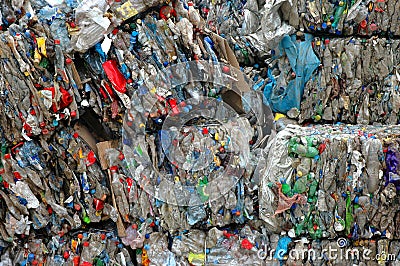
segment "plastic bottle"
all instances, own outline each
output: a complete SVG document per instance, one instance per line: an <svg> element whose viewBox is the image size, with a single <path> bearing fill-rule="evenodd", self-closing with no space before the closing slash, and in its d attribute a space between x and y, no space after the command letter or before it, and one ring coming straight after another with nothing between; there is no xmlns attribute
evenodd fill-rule
<svg viewBox="0 0 400 266"><path fill-rule="evenodd" d="M67 53L71 52L72 50L71 42L69 36L68 38L69 34L66 26L66 22L65 20L60 18L55 18L52 22L50 26L50 29L54 40L59 40L62 48L62 51L64 51Z"/></svg>
<svg viewBox="0 0 400 266"><path fill-rule="evenodd" d="M94 256L93 255L95 254L91 254L90 242L86 241L82 243L82 250L80 258L80 262L79 265L82 266L88 266L92 265L93 260Z"/></svg>
<svg viewBox="0 0 400 266"><path fill-rule="evenodd" d="M189 20L193 25L197 27L200 26L201 18L201 17L198 10L194 8L194 6L193 2L188 2L188 10Z"/></svg>
<svg viewBox="0 0 400 266"><path fill-rule="evenodd" d="M64 60L65 60L64 54L62 49L60 40L56 39L55 41L54 39L56 58L55 66L56 68L56 72L63 78L61 79L67 82L69 80L67 74L65 70Z"/></svg>
<svg viewBox="0 0 400 266"><path fill-rule="evenodd" d="M342 1L339 1L339 5L336 9L335 15L334 16L334 20L332 24L332 28L336 29L337 27L338 29L338 24L343 14L344 10L345 10L347 5L346 2Z"/></svg>
<svg viewBox="0 0 400 266"><path fill-rule="evenodd" d="M51 20L56 16L58 9L59 8L46 6L40 10L38 15L40 19L49 20Z"/></svg>

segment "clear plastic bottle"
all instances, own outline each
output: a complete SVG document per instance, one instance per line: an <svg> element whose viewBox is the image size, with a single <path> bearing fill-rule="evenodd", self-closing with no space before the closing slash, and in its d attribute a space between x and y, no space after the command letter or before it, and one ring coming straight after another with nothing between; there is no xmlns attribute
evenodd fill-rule
<svg viewBox="0 0 400 266"><path fill-rule="evenodd" d="M55 66L56 68L56 72L61 76L64 81L68 81L67 72L66 74L64 61L65 59L64 54L61 45L61 41L57 39L55 41L54 39L56 58Z"/></svg>
<svg viewBox="0 0 400 266"><path fill-rule="evenodd" d="M90 244L88 241L84 241L82 245L82 250L80 258L80 264L78 265L85 266L90 266L93 261L94 256L93 255L91 252Z"/></svg>
<svg viewBox="0 0 400 266"><path fill-rule="evenodd" d="M71 43L66 25L66 21L65 20L60 18L57 18L53 20L51 26L50 24L50 29L54 40L59 40L63 52L64 50L67 54L68 53L72 51Z"/></svg>

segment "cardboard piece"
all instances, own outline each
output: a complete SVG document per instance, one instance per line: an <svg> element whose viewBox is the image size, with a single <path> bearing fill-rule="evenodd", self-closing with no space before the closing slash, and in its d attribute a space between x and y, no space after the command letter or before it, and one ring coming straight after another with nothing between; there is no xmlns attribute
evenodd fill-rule
<svg viewBox="0 0 400 266"><path fill-rule="evenodd" d="M234 86L229 90L222 94L223 100L236 110L239 113L244 113L242 99L242 94L251 90L250 85L246 82L242 71L240 71L240 66L235 55L233 51L230 47L226 39L208 30L205 31L209 34L216 45L216 49L217 49L221 56L223 56L226 61L232 66L231 71L232 76L237 79Z"/></svg>
<svg viewBox="0 0 400 266"><path fill-rule="evenodd" d="M98 152L98 156L102 169L105 170L110 167L109 166L105 156L106 150L112 148L116 148L117 146L117 142L113 141L103 141L105 142L100 142L96 144Z"/></svg>
<svg viewBox="0 0 400 266"><path fill-rule="evenodd" d="M89 146L94 152L97 156L97 149L96 142L97 142L93 135L91 133L86 126L83 125L78 122L74 125L74 129L79 135Z"/></svg>

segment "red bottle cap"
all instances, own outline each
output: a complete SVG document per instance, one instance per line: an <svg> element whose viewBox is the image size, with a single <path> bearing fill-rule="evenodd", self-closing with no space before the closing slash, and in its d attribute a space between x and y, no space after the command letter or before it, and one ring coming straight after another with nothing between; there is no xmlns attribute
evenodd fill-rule
<svg viewBox="0 0 400 266"><path fill-rule="evenodd" d="M74 61L70 58L67 58L66 61L67 64L70 64Z"/></svg>
<svg viewBox="0 0 400 266"><path fill-rule="evenodd" d="M56 45L60 45L60 40L56 39L55 41L54 39L54 44Z"/></svg>
<svg viewBox="0 0 400 266"><path fill-rule="evenodd" d="M364 29L367 27L367 22L368 21L364 20L360 22L360 27Z"/></svg>
<svg viewBox="0 0 400 266"><path fill-rule="evenodd" d="M79 266L80 258L80 256L76 256L73 258L73 262L74 266Z"/></svg>
<svg viewBox="0 0 400 266"><path fill-rule="evenodd" d="M103 201L96 198L94 198L93 201L96 211L99 211L103 209L104 207L104 203Z"/></svg>
<svg viewBox="0 0 400 266"><path fill-rule="evenodd" d="M67 251L65 251L63 255L64 259L66 259L66 260L70 257L70 253Z"/></svg>
<svg viewBox="0 0 400 266"><path fill-rule="evenodd" d="M88 153L87 158L87 166L93 165L96 161L96 158L94 152L92 150Z"/></svg>
<svg viewBox="0 0 400 266"><path fill-rule="evenodd" d="M84 248L85 247L88 247L89 245L89 241L88 243L87 241L83 243Z"/></svg>
<svg viewBox="0 0 400 266"><path fill-rule="evenodd" d="M15 171L13 174L16 179L21 179L22 177L19 172Z"/></svg>
<svg viewBox="0 0 400 266"><path fill-rule="evenodd" d="M223 73L228 74L230 72L230 68L227 66L223 66L222 69Z"/></svg>

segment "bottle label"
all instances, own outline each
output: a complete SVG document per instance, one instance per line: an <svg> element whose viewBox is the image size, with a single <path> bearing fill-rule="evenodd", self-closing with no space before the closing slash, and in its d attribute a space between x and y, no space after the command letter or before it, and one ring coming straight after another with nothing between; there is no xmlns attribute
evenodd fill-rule
<svg viewBox="0 0 400 266"><path fill-rule="evenodd" d="M125 3L120 7L115 10L121 15L121 19L126 20L138 14L138 11L135 9L130 1L128 1Z"/></svg>

